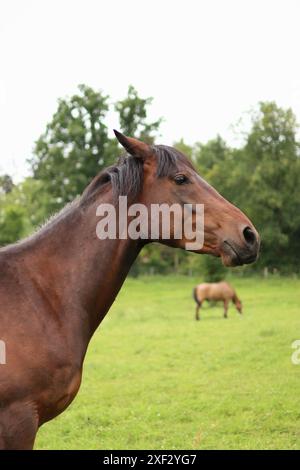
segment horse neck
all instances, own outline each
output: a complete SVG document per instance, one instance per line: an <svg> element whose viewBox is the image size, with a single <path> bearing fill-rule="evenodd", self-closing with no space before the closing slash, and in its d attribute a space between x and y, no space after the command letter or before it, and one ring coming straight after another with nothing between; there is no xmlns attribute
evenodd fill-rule
<svg viewBox="0 0 300 470"><path fill-rule="evenodd" d="M30 242L31 248L27 264L37 286L50 300L55 309L59 308L60 322L66 321L71 329L72 323L77 325L77 331L85 332L88 340L102 320L113 302L126 277L131 266L140 251L140 247L137 241L114 239L99 240L96 234L96 225L99 220L96 216L96 208L101 202L113 203L112 192L108 191L102 198L84 207L79 203L75 204L60 217L39 233L35 241Z"/></svg>

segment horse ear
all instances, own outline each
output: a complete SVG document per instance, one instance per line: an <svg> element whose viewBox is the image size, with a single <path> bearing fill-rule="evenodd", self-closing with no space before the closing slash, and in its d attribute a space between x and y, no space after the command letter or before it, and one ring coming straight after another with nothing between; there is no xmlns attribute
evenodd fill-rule
<svg viewBox="0 0 300 470"><path fill-rule="evenodd" d="M149 145L139 140L129 137L126 136L116 130L114 130L115 135L117 139L130 155L143 159L145 159L151 155L152 154L151 149Z"/></svg>

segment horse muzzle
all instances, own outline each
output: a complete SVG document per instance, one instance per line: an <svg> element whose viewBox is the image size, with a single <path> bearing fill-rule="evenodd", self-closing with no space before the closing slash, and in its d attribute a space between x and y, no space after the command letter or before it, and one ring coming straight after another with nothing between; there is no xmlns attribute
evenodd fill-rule
<svg viewBox="0 0 300 470"><path fill-rule="evenodd" d="M224 266L237 266L252 263L257 260L259 254L260 242L259 236L255 229L249 227L245 227L242 232L243 236L243 240L242 244L236 242L231 239L227 239L223 241L220 251L221 251L221 256Z"/></svg>

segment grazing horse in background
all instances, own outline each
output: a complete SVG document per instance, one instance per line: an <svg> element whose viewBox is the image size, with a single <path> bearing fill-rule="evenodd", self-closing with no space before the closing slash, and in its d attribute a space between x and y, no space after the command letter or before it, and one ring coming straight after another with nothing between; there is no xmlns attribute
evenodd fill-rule
<svg viewBox="0 0 300 470"><path fill-rule="evenodd" d="M223 281L216 283L203 283L198 285L194 288L193 293L194 299L197 305L196 310L195 319L200 321L199 311L201 307L204 300L223 301L224 307L224 318L227 318L227 313L230 300L234 303L238 312L242 315L242 304L235 291L231 285L228 282Z"/></svg>
<svg viewBox="0 0 300 470"><path fill-rule="evenodd" d="M115 132L117 138L128 153L115 165L106 169L94 178L83 194L32 236L19 243L0 249L0 337L6 346L6 365L0 365L0 449L32 449L39 426L55 417L67 408L77 394L81 381L83 362L90 339L111 306L123 283L131 266L144 245L153 241L152 237L135 239L121 236L99 240L95 229L99 221L97 210L102 204L114 206L120 216L115 196L126 195L132 204L137 202L148 208L152 204L205 204L204 242L202 247L194 251L219 256L227 267L254 262L259 251L259 236L248 218L200 177L186 157L174 148L160 145L153 146ZM187 241L184 236L178 240L174 233L175 218L180 217L179 223L183 223L183 215L176 214L172 223L169 239L162 239L161 232L155 240L174 247L185 248ZM125 215L129 222L132 218L129 213ZM195 215L192 211L190 217L194 219Z"/></svg>

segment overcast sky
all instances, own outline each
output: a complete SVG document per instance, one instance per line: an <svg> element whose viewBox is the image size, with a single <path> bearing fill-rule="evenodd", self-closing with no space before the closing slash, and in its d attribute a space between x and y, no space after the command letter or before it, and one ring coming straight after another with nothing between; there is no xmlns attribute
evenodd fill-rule
<svg viewBox="0 0 300 470"><path fill-rule="evenodd" d="M229 142L233 141L232 125L248 110L262 100L275 100L279 105L292 107L300 120L300 0L186 0L182 1L172 0L0 0L0 173L8 172L18 180L28 173L26 161L31 155L33 145L56 109L57 99L74 93L78 84L85 83L102 90L116 100L125 96L128 84L133 84L142 97L154 96L151 117L163 116L165 121L162 127L160 143L169 144L182 137L189 143L205 141L219 133ZM117 125L111 118L111 126Z"/></svg>

